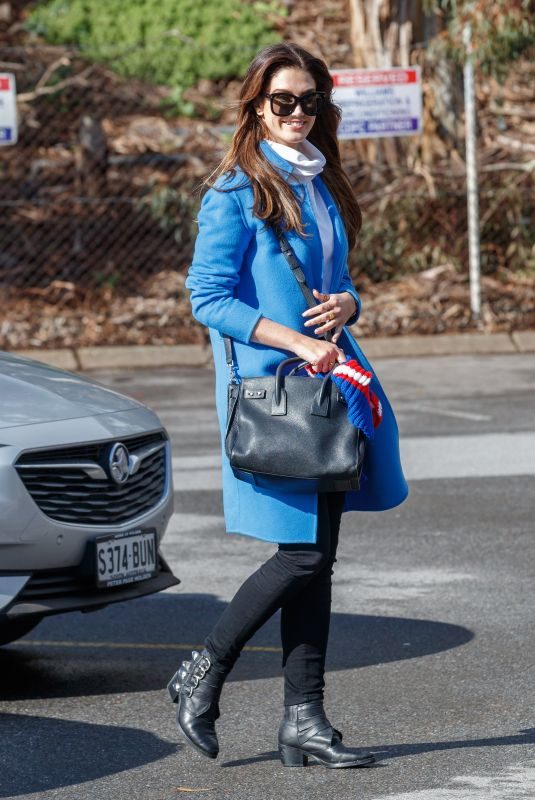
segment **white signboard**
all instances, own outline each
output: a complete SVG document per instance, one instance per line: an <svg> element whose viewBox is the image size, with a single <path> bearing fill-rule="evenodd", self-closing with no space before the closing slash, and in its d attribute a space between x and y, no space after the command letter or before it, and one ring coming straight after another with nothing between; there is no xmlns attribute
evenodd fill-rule
<svg viewBox="0 0 535 800"><path fill-rule="evenodd" d="M331 71L334 83L333 101L342 108L342 118L338 133L339 139L351 139L414 135L421 132L422 98L420 67L401 68L397 67L386 69L348 69Z"/></svg>
<svg viewBox="0 0 535 800"><path fill-rule="evenodd" d="M17 138L17 122L16 97L15 76L10 73L0 73L0 146L16 144Z"/></svg>

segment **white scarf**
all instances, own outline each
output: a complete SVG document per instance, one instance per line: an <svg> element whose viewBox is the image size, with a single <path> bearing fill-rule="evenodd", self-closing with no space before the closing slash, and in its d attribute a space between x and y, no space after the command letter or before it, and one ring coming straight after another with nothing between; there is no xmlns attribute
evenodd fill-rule
<svg viewBox="0 0 535 800"><path fill-rule="evenodd" d="M301 183L310 183L315 176L321 173L326 162L325 158L318 148L305 139L302 145L302 151L292 147L269 140L267 140L271 148L294 167L292 175Z"/></svg>
<svg viewBox="0 0 535 800"><path fill-rule="evenodd" d="M322 153L312 143L305 139L300 150L270 140L266 141L274 151L293 166L292 178L297 182L305 185L313 212L318 226L323 251L322 292L329 293L332 273L332 261L334 244L333 225L324 201L318 189L312 182L314 177L322 172L326 160Z"/></svg>

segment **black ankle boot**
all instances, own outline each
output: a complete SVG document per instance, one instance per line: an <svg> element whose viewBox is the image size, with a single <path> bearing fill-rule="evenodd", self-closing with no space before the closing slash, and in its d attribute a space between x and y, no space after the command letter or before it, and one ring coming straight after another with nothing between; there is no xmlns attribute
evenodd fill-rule
<svg viewBox="0 0 535 800"><path fill-rule="evenodd" d="M192 651L192 662L184 661L168 685L168 690L173 702L178 703L176 722L178 728L189 742L202 754L210 758L217 758L219 746L214 723L220 716L218 703L226 672L217 668L210 653L206 649L201 652Z"/></svg>
<svg viewBox="0 0 535 800"><path fill-rule="evenodd" d="M371 753L346 748L341 741L341 734L333 728L326 716L321 700L286 707L284 717L279 728L279 751L283 766L307 766L308 762L321 764L328 768L338 768L362 766L372 764L375 759Z"/></svg>

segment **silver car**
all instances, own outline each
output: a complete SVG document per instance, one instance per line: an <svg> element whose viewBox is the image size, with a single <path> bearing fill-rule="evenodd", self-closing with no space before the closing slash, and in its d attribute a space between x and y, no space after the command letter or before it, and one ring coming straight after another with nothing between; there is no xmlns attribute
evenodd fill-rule
<svg viewBox="0 0 535 800"><path fill-rule="evenodd" d="M45 616L75 610L91 610L158 591L178 583L158 548L173 510L173 498L170 443L158 416L140 403L82 377L31 360L0 352L0 645L26 634Z"/></svg>

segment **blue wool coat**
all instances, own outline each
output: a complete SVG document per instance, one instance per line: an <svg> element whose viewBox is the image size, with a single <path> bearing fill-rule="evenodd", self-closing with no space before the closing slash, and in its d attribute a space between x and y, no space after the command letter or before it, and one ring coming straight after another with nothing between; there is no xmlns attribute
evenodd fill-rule
<svg viewBox="0 0 535 800"><path fill-rule="evenodd" d="M277 364L291 353L251 342L252 332L262 316L314 337L310 328L305 328L302 313L308 306L291 272L273 231L253 215L253 191L245 176L238 172L234 177L224 176L218 184L225 192L212 188L205 194L198 217L199 229L193 260L186 282L195 318L209 328L216 372L216 405L221 432L224 510L226 530L277 543L313 543L316 539L317 517L317 494L267 489L235 478L224 451L224 434L226 421L228 372L222 335L232 336L239 377L274 374ZM372 441L367 443L361 488L346 495L345 510L384 510L400 504L409 493L400 463L397 425L392 409L376 376L370 386L380 399L383 407L383 419ZM304 186L292 183L299 198L307 237L289 231L288 238L301 264L309 287L321 290L323 253L317 224ZM351 282L347 267L348 246L343 222L331 195L320 176L315 176L314 183L321 193L333 223L334 244L331 293L350 291L360 313L360 299ZM367 369L373 369L350 333L345 329L338 342L348 358L355 357ZM289 179L294 167L271 149L265 141L261 147L269 160Z"/></svg>

